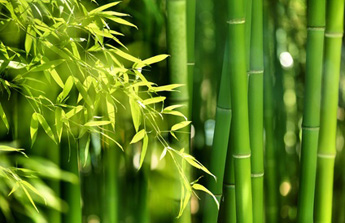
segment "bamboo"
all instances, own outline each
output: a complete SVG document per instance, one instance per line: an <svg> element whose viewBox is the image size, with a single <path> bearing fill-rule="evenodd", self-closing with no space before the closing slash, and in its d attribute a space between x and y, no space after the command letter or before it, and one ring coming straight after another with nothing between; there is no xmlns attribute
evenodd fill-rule
<svg viewBox="0 0 345 223"><path fill-rule="evenodd" d="M187 50L186 5L186 0L167 0L167 31L168 49L171 56L169 59L169 74L170 82L174 84L184 84L185 86L181 87L178 92L172 92L170 96L170 103L184 105L180 110L188 119L189 117L189 94L188 83L189 81L187 65ZM189 153L190 137L190 131L189 126L181 130L188 133L186 134L178 134L179 141L176 146L180 149L183 148L185 152ZM174 221L177 222L182 223L190 223L191 221L190 204L188 204L182 216ZM186 164L184 170L184 171L188 177L190 171Z"/></svg>
<svg viewBox="0 0 345 223"><path fill-rule="evenodd" d="M255 0L252 4L251 44L250 51L249 89L249 116L250 138L250 145L252 153L251 162L252 169L251 169L253 201L253 217L256 223L262 223L264 220L264 200L263 202L264 193L263 184L264 168L263 155L264 157L263 144L263 71L264 67L263 54L263 6L262 0Z"/></svg>
<svg viewBox="0 0 345 223"><path fill-rule="evenodd" d="M235 176L235 171L233 153L235 132L234 131L230 131L230 136L228 150L226 160L226 167L224 175L223 188L223 193L220 207L220 211L219 215L218 220L219 223L236 223L236 199ZM231 128L232 130L233 128L233 123L232 121Z"/></svg>
<svg viewBox="0 0 345 223"><path fill-rule="evenodd" d="M331 222L332 214L333 179L334 165L334 161L336 153L336 137L337 119L338 97L338 92L340 68L343 31L344 9L344 0L328 0L327 5L325 38L324 53L324 61L323 80L321 106L320 131L317 165L317 174L315 200L315 222L319 222L326 223Z"/></svg>
<svg viewBox="0 0 345 223"><path fill-rule="evenodd" d="M229 140L231 118L232 114L231 108L230 87L229 89L230 79L228 65L229 55L228 57L229 52L225 50L224 56L222 73L219 90L215 122L216 120L215 129L211 156L210 159L210 166L209 170L216 176L217 180L216 182L214 179L209 179L208 184L208 188L216 197L220 201L222 194L223 180ZM218 215L218 211L216 205L211 197L207 197L205 201L205 212L203 222L207 223L210 222L217 222Z"/></svg>
<svg viewBox="0 0 345 223"><path fill-rule="evenodd" d="M264 61L265 65L264 70L264 118L265 140L265 191L268 191L265 197L265 201L266 223L274 223L279 222L279 215L278 198L279 194L278 187L279 189L278 181L276 159L276 152L275 139L276 135L274 131L274 114L273 85L274 65L275 55L274 32L274 22L271 14L270 13L270 1L264 1L265 6L264 9L264 40L264 48L265 56Z"/></svg>
<svg viewBox="0 0 345 223"><path fill-rule="evenodd" d="M306 70L306 80L303 121L302 128L302 142L301 155L300 180L298 206L298 211L297 220L301 223L313 223L314 198L316 174L317 156L317 150L319 133L320 119L321 88L322 72L323 47L324 41L325 13L326 0L309 0L307 9L308 17L307 55Z"/></svg>
<svg viewBox="0 0 345 223"><path fill-rule="evenodd" d="M235 172L236 200L236 214L238 223L252 223L252 203L251 180L251 168L250 159L251 153L250 148L248 114L248 93L246 65L245 16L245 6L243 0L228 0L229 30L229 46L227 50L229 50L229 58L230 76L233 116L233 125L232 132L234 132L233 149L233 153Z"/></svg>

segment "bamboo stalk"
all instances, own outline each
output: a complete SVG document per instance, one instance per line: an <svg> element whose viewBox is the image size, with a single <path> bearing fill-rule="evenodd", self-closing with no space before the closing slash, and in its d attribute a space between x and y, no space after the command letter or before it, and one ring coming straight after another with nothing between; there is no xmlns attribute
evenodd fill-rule
<svg viewBox="0 0 345 223"><path fill-rule="evenodd" d="M231 118L232 114L231 106L230 87L229 89L230 81L229 70L228 68L229 52L225 50L223 62L223 67L219 90L215 122L216 120L215 129L211 156L210 159L210 166L209 170L216 176L217 180L218 181L214 181L214 179L209 178L208 183L208 188L216 197L220 201L222 194L223 180L229 140ZM203 220L204 223L213 222L217 222L218 215L218 211L216 205L211 197L207 197L205 201L205 212Z"/></svg>
<svg viewBox="0 0 345 223"><path fill-rule="evenodd" d="M186 25L187 31L187 59L188 79L189 101L189 104L192 105L193 87L193 79L195 63L195 26L196 0L187 0L186 6L187 10L186 9L187 14L186 19L187 17L187 27ZM190 109L189 114L193 113L192 112L192 106L190 106Z"/></svg>
<svg viewBox="0 0 345 223"><path fill-rule="evenodd" d="M338 92L340 68L343 31L344 9L344 0L329 0L327 3L325 39L324 52L324 61L323 80L321 106L320 131L319 145L317 157L317 174L315 200L315 222L319 222L326 223L331 222L332 214L333 179L334 167L334 161L336 153L336 137L337 119L338 97Z"/></svg>
<svg viewBox="0 0 345 223"><path fill-rule="evenodd" d="M228 2L229 30L229 46L227 50L229 50L229 58L230 76L233 116L233 125L232 132L234 132L233 149L233 153L235 172L236 200L236 207L237 223L253 223L252 212L251 172L250 155L251 157L249 134L248 107L248 93L246 65L245 16L245 6L243 0L229 0Z"/></svg>
<svg viewBox="0 0 345 223"><path fill-rule="evenodd" d="M265 140L265 190L269 192L265 197L265 202L266 222L270 223L274 223L278 222L279 217L279 208L278 199L279 193L278 189L279 187L278 183L276 159L277 155L276 154L275 138L276 136L274 130L274 114L273 87L274 65L273 61L275 60L275 50L274 25L272 16L270 13L270 1L264 1L265 6L264 9L264 39L268 41L264 41L264 49L265 55L264 62L265 64L264 69L264 118Z"/></svg>
<svg viewBox="0 0 345 223"><path fill-rule="evenodd" d="M234 139L235 135L234 131L230 131L230 136L228 146L228 150L226 160L226 167L224 175L223 188L223 193L220 206L220 210L218 220L219 223L236 223L236 200L235 177L235 171L233 153L234 143ZM231 124L231 129L233 129L233 121Z"/></svg>
<svg viewBox="0 0 345 223"><path fill-rule="evenodd" d="M172 92L170 96L170 103L184 105L180 110L188 119L189 117L189 105L188 103L190 99L189 94L188 83L189 81L187 65L187 38L186 15L186 0L167 0L167 31L168 49L171 56L169 59L169 74L170 82L174 84L184 84L185 86L181 87L178 92ZM179 141L176 146L180 149L183 148L185 152L189 153L190 143L190 131L189 126L181 130L188 133L186 134L177 134ZM188 204L182 216L174 221L176 222L183 223L190 223L191 219L190 204ZM188 177L190 175L190 171L186 164L184 170L184 171Z"/></svg>
<svg viewBox="0 0 345 223"><path fill-rule="evenodd" d="M308 13L307 60L306 65L306 80L303 121L302 128L302 139L301 158L300 179L297 220L301 223L313 223L314 199L317 159L317 150L319 134L320 118L321 89L322 71L323 48L324 40L325 14L326 0L309 0L307 9Z"/></svg>
<svg viewBox="0 0 345 223"><path fill-rule="evenodd" d="M251 162L252 169L251 169L253 201L253 217L256 223L262 223L264 220L264 199L263 179L264 173L264 165L263 158L264 154L263 147L263 71L264 67L263 54L263 6L262 0L253 1L252 10L251 38L250 57L249 84L249 115L250 145L252 153Z"/></svg>

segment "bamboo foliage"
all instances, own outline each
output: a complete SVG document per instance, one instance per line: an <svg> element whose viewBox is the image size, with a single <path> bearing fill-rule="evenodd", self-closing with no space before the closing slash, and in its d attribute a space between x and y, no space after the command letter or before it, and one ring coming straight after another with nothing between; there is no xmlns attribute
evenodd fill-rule
<svg viewBox="0 0 345 223"><path fill-rule="evenodd" d="M318 145L317 162L317 175L316 182L315 205L315 222L328 223L332 221L332 208L333 186L334 162L336 151L337 107L338 109L338 93L341 51L343 31L344 9L344 0L329 0L327 2L325 40L324 47L324 64L322 82L322 95L321 104L320 133Z"/></svg>
<svg viewBox="0 0 345 223"><path fill-rule="evenodd" d="M319 135L320 119L321 87L322 73L323 46L324 42L325 12L326 0L320 0L316 1L310 0L308 2L308 20L307 55L306 71L305 102L303 118L302 133L301 163L298 208L298 222L303 223L313 222L314 210L314 198L316 174L318 140Z"/></svg>

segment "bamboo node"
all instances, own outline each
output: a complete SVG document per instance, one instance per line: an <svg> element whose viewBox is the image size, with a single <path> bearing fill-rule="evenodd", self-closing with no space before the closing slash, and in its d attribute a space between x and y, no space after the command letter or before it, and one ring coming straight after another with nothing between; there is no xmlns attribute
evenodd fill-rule
<svg viewBox="0 0 345 223"><path fill-rule="evenodd" d="M235 184L225 184L222 186L230 188L235 188Z"/></svg>
<svg viewBox="0 0 345 223"><path fill-rule="evenodd" d="M232 19L228 21L226 22L231 25L234 24L244 24L245 22L245 18L241 18L237 19Z"/></svg>
<svg viewBox="0 0 345 223"><path fill-rule="evenodd" d="M187 66L194 66L196 64L194 62L191 62L187 63Z"/></svg>
<svg viewBox="0 0 345 223"><path fill-rule="evenodd" d="M250 75L253 74L263 74L264 72L264 70L252 70L248 71L249 76Z"/></svg>
<svg viewBox="0 0 345 223"><path fill-rule="evenodd" d="M313 27L307 27L307 30L321 31L324 31L325 29L325 27L319 26L320 27L315 26Z"/></svg>
<svg viewBox="0 0 345 223"><path fill-rule="evenodd" d="M334 159L336 156L336 154L326 154L318 153L317 156L321 158L332 159Z"/></svg>
<svg viewBox="0 0 345 223"><path fill-rule="evenodd" d="M313 131L317 131L321 128L319 126L315 127L312 127L302 126L302 130L309 130Z"/></svg>
<svg viewBox="0 0 345 223"><path fill-rule="evenodd" d="M248 158L252 157L251 156L250 152L249 154L241 154L235 155L234 153L233 158L241 159Z"/></svg>
<svg viewBox="0 0 345 223"><path fill-rule="evenodd" d="M342 38L343 37L343 33L341 32L326 32L325 35L325 37L330 38Z"/></svg>
<svg viewBox="0 0 345 223"><path fill-rule="evenodd" d="M253 178L257 178L265 176L264 175L264 173L252 173L251 176Z"/></svg>

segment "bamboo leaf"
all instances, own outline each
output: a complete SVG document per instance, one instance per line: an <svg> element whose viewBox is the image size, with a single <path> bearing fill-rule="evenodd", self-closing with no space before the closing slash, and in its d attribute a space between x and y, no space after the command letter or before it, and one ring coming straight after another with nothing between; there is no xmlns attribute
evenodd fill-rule
<svg viewBox="0 0 345 223"><path fill-rule="evenodd" d="M31 144L31 148L32 147L36 139L38 128L38 124L37 113L33 113L31 120L30 127Z"/></svg>
<svg viewBox="0 0 345 223"><path fill-rule="evenodd" d="M139 169L141 168L145 158L147 150L148 144L148 137L146 133L143 139L142 152L141 150L140 162Z"/></svg>
<svg viewBox="0 0 345 223"><path fill-rule="evenodd" d="M55 69L52 69L48 71L49 73L58 85L62 88L64 88L64 84L60 77L60 76Z"/></svg>
<svg viewBox="0 0 345 223"><path fill-rule="evenodd" d="M168 57L170 56L166 54L162 54L160 55L159 55L146 59L142 61L142 64L148 65L160 62L164 60Z"/></svg>
<svg viewBox="0 0 345 223"><path fill-rule="evenodd" d="M193 189L205 192L211 196L212 196L212 197L217 205L218 211L219 209L219 203L216 197L215 196L215 195L202 185L196 183L192 185L192 187Z"/></svg>
<svg viewBox="0 0 345 223"><path fill-rule="evenodd" d="M36 113L36 118L37 116L38 121L48 136L56 143L58 142L55 139L54 133L52 131L50 127L45 119L40 113Z"/></svg>
<svg viewBox="0 0 345 223"><path fill-rule="evenodd" d="M92 15L103 11L114 6L115 6L121 2L119 1L115 2L114 2L106 4L93 10L89 12L89 15Z"/></svg>
<svg viewBox="0 0 345 223"><path fill-rule="evenodd" d="M164 111L161 113L166 114L177 116L182 117L187 121L187 117L180 112L178 111L165 110L167 111Z"/></svg>
<svg viewBox="0 0 345 223"><path fill-rule="evenodd" d="M60 103L68 96L73 86L73 77L71 76L69 76L66 81L64 85L63 90L59 95L57 98L57 101Z"/></svg>
<svg viewBox="0 0 345 223"><path fill-rule="evenodd" d="M129 61L137 63L141 62L141 60L135 57L131 56L131 55L124 52L120 50L119 49L112 46L108 44L105 45L108 46L112 48L111 52L112 51L113 52L124 59L128 60Z"/></svg>
<svg viewBox="0 0 345 223"><path fill-rule="evenodd" d="M61 107L57 107L55 110L55 121L56 129L59 143L60 141L61 143L61 139L63 130L63 114L64 112L62 108Z"/></svg>
<svg viewBox="0 0 345 223"><path fill-rule="evenodd" d="M190 121L184 121L182 122L181 122L172 126L171 131L175 131L183 128L187 126L192 122Z"/></svg>
<svg viewBox="0 0 345 223"><path fill-rule="evenodd" d="M80 105L79 105L75 107L68 112L66 114L66 118L69 119L71 118L82 110L83 110L84 107Z"/></svg>
<svg viewBox="0 0 345 223"><path fill-rule="evenodd" d="M146 133L145 129L143 129L141 130L135 134L130 143L131 144L135 143L139 141L144 138L144 137L146 134Z"/></svg>
<svg viewBox="0 0 345 223"><path fill-rule="evenodd" d="M1 118L5 125L7 129L8 131L9 129L9 124L5 113L1 104L0 105L0 114Z"/></svg>
<svg viewBox="0 0 345 223"><path fill-rule="evenodd" d="M155 97L147 99L144 100L143 103L145 105L158 103L163 101L167 98L163 96L158 96L160 97Z"/></svg>
<svg viewBox="0 0 345 223"><path fill-rule="evenodd" d="M191 165L195 167L196 168L200 169L206 173L210 175L216 179L215 175L214 175L204 166L197 160L192 156L183 152L179 152L179 153L182 157L185 160Z"/></svg>
<svg viewBox="0 0 345 223"><path fill-rule="evenodd" d="M20 149L4 145L0 145L0 151L7 152L21 152L25 150L20 148L18 148Z"/></svg>
<svg viewBox="0 0 345 223"><path fill-rule="evenodd" d="M33 39L36 35L36 33L32 28L30 24L27 28L26 33L27 31L25 41L25 49L27 57L30 52L32 46L33 40Z"/></svg>
<svg viewBox="0 0 345 223"><path fill-rule="evenodd" d="M31 196L23 184L20 184L21 187L25 193L30 202L33 206L38 213L39 211L36 206Z"/></svg>
<svg viewBox="0 0 345 223"><path fill-rule="evenodd" d="M16 182L16 183L13 187L9 194L7 195L10 196L12 194L17 190L19 186L18 182Z"/></svg>
<svg viewBox="0 0 345 223"><path fill-rule="evenodd" d="M165 111L173 110L177 108L183 107L183 105L170 105L172 106L165 107L164 110Z"/></svg>
<svg viewBox="0 0 345 223"><path fill-rule="evenodd" d="M37 66L35 66L29 71L32 72L36 72L43 71L53 68L57 67L59 65L65 61L64 59L60 59L56 60L50 61L44 63Z"/></svg>
<svg viewBox="0 0 345 223"><path fill-rule="evenodd" d="M93 108L93 104L92 101L85 88L80 81L76 78L74 78L74 83L80 94L86 103L87 104L92 108Z"/></svg>
<svg viewBox="0 0 345 223"><path fill-rule="evenodd" d="M90 126L88 127L97 126L101 126L111 124L111 121L91 121L86 123L85 122L84 126Z"/></svg>
<svg viewBox="0 0 345 223"><path fill-rule="evenodd" d="M129 22L128 21L121 18L115 17L111 16L113 17L106 17L109 19L119 24L125 25L127 26L131 26L137 29L138 29L137 26Z"/></svg>
<svg viewBox="0 0 345 223"><path fill-rule="evenodd" d="M134 100L130 98L129 103L130 103L131 113L132 118L133 122L136 131L137 133L141 124L141 113L140 108L137 102Z"/></svg>
<svg viewBox="0 0 345 223"><path fill-rule="evenodd" d="M167 91L172 91L176 88L183 86L185 85L183 84L172 84L163 86L156 87L152 87L151 90L156 92Z"/></svg>
<svg viewBox="0 0 345 223"><path fill-rule="evenodd" d="M115 110L113 100L110 95L107 95L106 99L107 111L108 116L111 122L112 128L115 129Z"/></svg>

